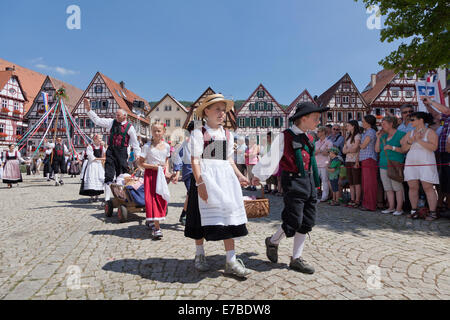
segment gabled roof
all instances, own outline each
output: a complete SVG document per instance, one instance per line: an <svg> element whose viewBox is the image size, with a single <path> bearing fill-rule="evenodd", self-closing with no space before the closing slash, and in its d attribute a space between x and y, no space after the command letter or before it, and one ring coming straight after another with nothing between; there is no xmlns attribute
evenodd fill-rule
<svg viewBox="0 0 450 320"><path fill-rule="evenodd" d="M385 69L377 73L376 78L376 83L374 87L371 86L371 81L368 85L362 94L362 95L365 100L369 105L373 103L383 91L389 83L393 81L396 75L396 73L392 70L387 70Z"/></svg>
<svg viewBox="0 0 450 320"><path fill-rule="evenodd" d="M0 69L0 90L2 90L11 78L13 74L13 72L11 71L1 71Z"/></svg>
<svg viewBox="0 0 450 320"><path fill-rule="evenodd" d="M183 128L187 128L191 120L196 108L198 107L201 102L206 96L210 94L215 94L215 91L210 87L208 87L193 104L190 105L189 110L187 117L183 126ZM208 92L212 92L210 93L208 94Z"/></svg>
<svg viewBox="0 0 450 320"><path fill-rule="evenodd" d="M64 101L69 111L72 112L75 108L77 103L83 94L82 90L76 87L55 78L47 76L43 82L40 89L37 94L33 101L32 105L37 102L39 98L39 94L44 88L44 86L48 79L51 83L54 89L57 90L64 86L66 90L67 98L68 99ZM25 118L32 111L31 106L26 113L25 114Z"/></svg>
<svg viewBox="0 0 450 320"><path fill-rule="evenodd" d="M125 88L122 88L119 84L103 74L98 71L93 78L91 82L78 101L77 106L80 104L93 84L94 80L98 77L102 78L105 84L120 108L126 111L128 115L145 123L150 124L149 120L145 118L140 117L131 111L133 105L133 101L136 100L143 101L145 105L145 111L150 111L149 102L142 98L133 92Z"/></svg>
<svg viewBox="0 0 450 320"><path fill-rule="evenodd" d="M64 86L65 87L68 98L65 102L67 107L70 112L72 112L81 96L83 95L83 90L80 89L72 85L66 83L62 81L49 76L50 77L48 77L52 84L55 89L57 90Z"/></svg>
<svg viewBox="0 0 450 320"><path fill-rule="evenodd" d="M298 102L298 101L303 95L307 95L310 99L312 103L316 104L316 103L313 98L310 94L306 88L301 94L294 99L294 100L289 106L286 111L288 114L297 106Z"/></svg>
<svg viewBox="0 0 450 320"><path fill-rule="evenodd" d="M287 110L280 105L277 101L264 86L262 83L257 86L257 87L252 93L246 101L242 104L241 108L237 111L236 112L236 116L238 116L240 111L243 109L243 108L250 100L256 93L261 87L277 105L286 115L287 111Z"/></svg>
<svg viewBox="0 0 450 320"><path fill-rule="evenodd" d="M6 67L15 67L14 74L19 78L23 91L23 95L27 97L27 101L24 104L24 113L27 113L33 102L36 96L39 92L42 84L44 81L46 76L42 74L26 68L20 66L14 63L5 60L0 58L0 70L5 70Z"/></svg>
<svg viewBox="0 0 450 320"><path fill-rule="evenodd" d="M345 77L348 76L348 73L347 73L341 78L333 85L321 95L318 97L317 102L318 106L324 106L328 105L328 104L335 93L339 87L340 84Z"/></svg>
<svg viewBox="0 0 450 320"><path fill-rule="evenodd" d="M179 102L172 96L168 93L161 99L161 100L152 107L147 115L147 116L160 105L165 98L168 97L176 103L181 109L187 113L189 112L186 108L185 106L184 106Z"/></svg>
<svg viewBox="0 0 450 320"><path fill-rule="evenodd" d="M338 89L342 81L346 78L348 78L353 86L356 90L358 94L358 95L361 99L362 103L367 107L367 103L363 96L361 94L348 73L346 73L343 77L339 79L336 83L327 90L317 99L316 104L319 106L327 106L330 101Z"/></svg>
<svg viewBox="0 0 450 320"><path fill-rule="evenodd" d="M14 71L0 71L0 91L1 91L12 77L14 77L16 78L21 91L25 101L25 104L28 100L25 94L20 80L18 76L16 75L15 75Z"/></svg>

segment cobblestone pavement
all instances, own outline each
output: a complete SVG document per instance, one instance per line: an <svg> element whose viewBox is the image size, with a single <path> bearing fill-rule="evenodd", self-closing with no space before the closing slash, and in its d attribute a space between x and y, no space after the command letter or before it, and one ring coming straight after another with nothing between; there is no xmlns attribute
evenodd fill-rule
<svg viewBox="0 0 450 320"><path fill-rule="evenodd" d="M145 214L139 213L131 216L127 223L119 224L116 213L112 218L105 218L101 209L78 195L78 179L66 178L65 186L57 187L41 178L27 177L24 183L11 189L0 186L1 213L0 218L0 299L281 299L450 299L450 219L442 219L432 222L410 220L403 216L397 217L338 207L330 207L324 204L319 205L317 225L307 240L304 252L304 259L316 268L315 275L304 275L288 269L293 239L286 239L280 244L280 264L272 264L266 259L264 238L272 233L278 228L282 203L281 198L271 196L271 215L266 219L251 220L248 225L249 235L236 243L236 253L253 272L245 282L223 276L225 257L222 242L208 242L205 247L212 271L198 274L193 268L194 242L184 237L183 228L178 222L185 193L184 184L170 185L172 196L167 219L162 227L164 238L160 241L153 241L144 223Z"/></svg>

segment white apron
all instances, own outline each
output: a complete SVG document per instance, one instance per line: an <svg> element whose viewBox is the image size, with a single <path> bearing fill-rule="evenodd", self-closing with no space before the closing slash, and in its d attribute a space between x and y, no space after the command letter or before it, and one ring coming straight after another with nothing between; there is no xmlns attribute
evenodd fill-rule
<svg viewBox="0 0 450 320"><path fill-rule="evenodd" d="M211 226L216 225L229 226L231 225L236 226L244 224L248 222L245 210L242 192L240 184L229 161L206 159L202 159L200 164L201 168L201 175L206 187L208 195L207 203L199 197L199 209L201 217L201 222L202 226Z"/></svg>

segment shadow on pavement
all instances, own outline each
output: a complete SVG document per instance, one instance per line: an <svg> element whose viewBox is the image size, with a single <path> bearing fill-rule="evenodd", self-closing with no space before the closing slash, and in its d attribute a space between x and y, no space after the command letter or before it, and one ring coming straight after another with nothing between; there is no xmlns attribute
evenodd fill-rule
<svg viewBox="0 0 450 320"><path fill-rule="evenodd" d="M29 209L42 209L59 208L64 208L68 207L82 209L99 209L100 207L100 202L93 203L89 202L89 198L85 197L86 198L82 198L74 200L65 200L55 201L56 203L63 204L63 205L47 206L32 208Z"/></svg>
<svg viewBox="0 0 450 320"><path fill-rule="evenodd" d="M217 278L224 275L223 273L225 265L225 254L223 255L217 255L207 256L207 260L211 268L208 272L199 272L194 269L194 264L193 259L157 258L150 258L142 260L134 259L124 259L109 262L103 266L103 270L108 271L137 275L143 278L160 282L171 283L196 283L209 278ZM256 272L267 272L273 269L286 269L287 265L276 265L266 261L251 258L256 253L244 253L237 256L242 259L247 268ZM239 279L232 277L237 280L243 280Z"/></svg>

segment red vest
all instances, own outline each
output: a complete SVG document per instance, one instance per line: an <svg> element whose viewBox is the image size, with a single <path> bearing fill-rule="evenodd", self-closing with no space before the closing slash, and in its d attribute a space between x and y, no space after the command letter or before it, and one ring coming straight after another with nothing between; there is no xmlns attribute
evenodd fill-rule
<svg viewBox="0 0 450 320"><path fill-rule="evenodd" d="M130 130L131 125L128 121L123 125L122 125L115 120L112 127L109 142L109 146L122 147L128 147L130 138L128 134L129 128Z"/></svg>
<svg viewBox="0 0 450 320"><path fill-rule="evenodd" d="M63 145L59 144L56 144L54 150L53 149L54 155L54 157L63 158L64 156L64 149Z"/></svg>
<svg viewBox="0 0 450 320"><path fill-rule="evenodd" d="M286 129L283 133L284 135L284 150L283 155L280 161L280 166L281 170L293 173L299 173L299 170L296 164L295 153L292 144L293 140L293 136ZM310 157L309 153L302 149L302 154L304 165L305 170L310 170ZM312 136L308 135L308 137L312 142L313 140Z"/></svg>

